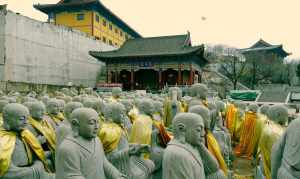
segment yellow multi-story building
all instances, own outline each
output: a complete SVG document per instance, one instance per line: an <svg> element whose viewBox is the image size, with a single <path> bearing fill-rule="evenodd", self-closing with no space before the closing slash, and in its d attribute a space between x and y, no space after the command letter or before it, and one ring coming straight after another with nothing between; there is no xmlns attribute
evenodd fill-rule
<svg viewBox="0 0 300 179"><path fill-rule="evenodd" d="M47 14L48 16L48 22L53 23L57 25L64 25L81 31L86 33L91 36L93 36L97 39L101 40L106 43L112 46L120 47L127 39L134 38L138 38L143 37L107 8L98 0L62 0L55 4L40 4L34 5L34 9L35 8Z"/></svg>

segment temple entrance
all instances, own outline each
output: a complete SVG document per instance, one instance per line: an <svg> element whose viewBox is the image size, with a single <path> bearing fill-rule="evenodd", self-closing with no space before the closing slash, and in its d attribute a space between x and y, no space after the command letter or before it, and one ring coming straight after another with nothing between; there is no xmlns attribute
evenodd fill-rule
<svg viewBox="0 0 300 179"><path fill-rule="evenodd" d="M144 69L140 70L139 69L136 73L135 71L135 89L143 90L158 89L158 72L154 70L150 69Z"/></svg>
<svg viewBox="0 0 300 179"><path fill-rule="evenodd" d="M163 75L163 80L165 86L166 82L168 85L176 85L177 83L178 73L177 71L172 69L167 69L169 70L163 71L162 77Z"/></svg>
<svg viewBox="0 0 300 179"><path fill-rule="evenodd" d="M122 83L124 91L125 90L130 90L131 86L130 82L131 76L131 72L130 72L126 70L122 70L121 72L120 70L119 82Z"/></svg>

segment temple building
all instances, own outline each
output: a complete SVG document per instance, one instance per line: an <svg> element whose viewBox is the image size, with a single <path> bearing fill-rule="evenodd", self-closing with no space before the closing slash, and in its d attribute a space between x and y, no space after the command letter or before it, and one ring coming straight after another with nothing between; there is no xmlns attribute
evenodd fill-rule
<svg viewBox="0 0 300 179"><path fill-rule="evenodd" d="M246 59L249 58L251 58L251 56L255 56L258 60L260 58L258 57L265 58L266 58L270 60L275 60L276 58L276 62L278 62L282 63L284 58L292 54L287 52L283 49L283 45L272 45L268 43L262 39L261 39L255 43L255 44L248 48L242 49L240 49L243 55L245 55ZM277 60L278 59L280 60Z"/></svg>
<svg viewBox="0 0 300 179"><path fill-rule="evenodd" d="M61 0L56 4L38 4L34 5L34 8L48 15L48 22L53 23L57 25L62 25L70 27L81 31L86 33L91 36L93 36L97 39L101 40L105 43L112 46L119 47L127 40L133 38L139 38L142 36L132 28L116 15L107 8L98 0Z"/></svg>
<svg viewBox="0 0 300 179"><path fill-rule="evenodd" d="M196 46L191 46L191 41L190 34L188 33L183 35L167 36L131 39L125 42L119 49L107 52L89 51L90 55L105 63L106 64L107 78L107 83L122 83L125 90L134 89L160 89L166 85L190 85L196 82L201 82L202 69L208 62L204 55L204 45Z"/></svg>

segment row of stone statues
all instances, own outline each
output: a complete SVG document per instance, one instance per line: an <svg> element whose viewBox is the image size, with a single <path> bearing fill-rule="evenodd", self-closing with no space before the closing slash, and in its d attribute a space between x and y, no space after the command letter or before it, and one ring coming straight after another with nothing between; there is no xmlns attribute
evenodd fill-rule
<svg viewBox="0 0 300 179"><path fill-rule="evenodd" d="M260 107L256 104L247 105L241 101L233 101L214 99L208 101L208 88L203 84L194 84L189 88L190 94L182 97L182 90L177 87L170 88L168 94L143 94L132 92L124 92L119 88L114 88L111 93L96 93L89 89L84 89L85 93L78 95L67 89L63 89L50 98L48 95L39 96L34 93L23 96L18 93L13 93L0 97L0 178L7 179L19 178L24 179L47 178L68 179L126 178L133 179L197 179L204 178L221 179L236 177L232 165L235 157L244 158L253 162L256 178L299 178L300 160L300 143L297 139L300 129L299 119L294 120L288 125L288 109L282 105L264 105Z"/></svg>

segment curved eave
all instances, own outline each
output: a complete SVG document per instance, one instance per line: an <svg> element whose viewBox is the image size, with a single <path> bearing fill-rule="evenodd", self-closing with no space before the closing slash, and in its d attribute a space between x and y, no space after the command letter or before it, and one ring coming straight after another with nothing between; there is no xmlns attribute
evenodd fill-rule
<svg viewBox="0 0 300 179"><path fill-rule="evenodd" d="M250 53L256 52L259 51L274 51L278 53L282 56L285 57L290 55L292 54L287 52L283 49L282 45L276 45L278 46L266 47L256 48L252 48L240 49L241 53L245 54Z"/></svg>
<svg viewBox="0 0 300 179"><path fill-rule="evenodd" d="M176 55L180 56L189 54L193 54L194 53L199 56L201 55L201 56L204 60L208 61L207 59L203 57L203 52L204 48L203 46L199 46L199 47L194 49L190 51L185 52L169 53L148 54L142 54L124 55L114 55L116 56L108 55L104 54L107 53L112 53L110 52L103 52L93 51L89 51L89 54L100 61L105 62L108 60L117 59L132 58L132 57L136 58L141 57L149 57L166 56L176 56ZM112 52L115 53L117 53L117 51Z"/></svg>

